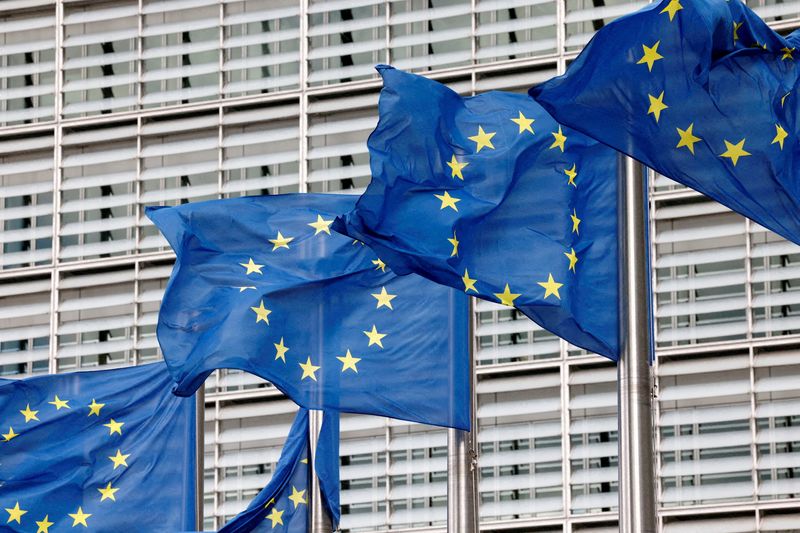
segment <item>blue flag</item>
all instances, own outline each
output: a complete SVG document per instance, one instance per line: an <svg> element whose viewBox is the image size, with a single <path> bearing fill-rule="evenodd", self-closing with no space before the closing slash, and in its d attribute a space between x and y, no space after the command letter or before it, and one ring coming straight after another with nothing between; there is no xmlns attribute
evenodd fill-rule
<svg viewBox="0 0 800 533"><path fill-rule="evenodd" d="M694 0L682 3L678 0L663 0L603 27L564 75L531 89L529 93L562 122L636 158L661 173L704 194L800 245L800 152L798 115L800 96L797 90L800 77L800 30L784 38L769 28L759 17L738 0Z"/></svg>
<svg viewBox="0 0 800 533"><path fill-rule="evenodd" d="M309 510L312 472L309 463L311 456L309 452L309 418L307 409L300 409L291 428L273 476L265 488L261 490L244 511L239 514L220 529L221 533L271 532L275 530L285 533L307 533L309 529ZM334 530L339 522L339 435L338 414L331 412L325 412L316 452L315 465L320 482L324 510L328 513Z"/></svg>
<svg viewBox="0 0 800 533"><path fill-rule="evenodd" d="M398 274L413 272L487 300L515 307L543 327L575 345L615 359L619 356L618 320L616 155L612 150L555 122L541 107L524 95L492 92L465 99L438 82L379 65L384 84L379 103L380 122L368 141L373 179L354 209L333 227L366 243Z"/></svg>
<svg viewBox="0 0 800 533"><path fill-rule="evenodd" d="M157 334L179 394L191 394L214 368L237 368L265 378L303 407L380 415L436 425L469 428L468 307L465 296L416 276L397 277L368 247L329 230L334 218L354 207L354 196L296 194L212 201L167 208L148 209L148 214L173 246L177 260L161 306Z"/></svg>
<svg viewBox="0 0 800 533"><path fill-rule="evenodd" d="M0 507L4 516L0 521L0 531L27 531L45 533L87 528L94 531L180 531L194 528L195 418L194 400L171 395L171 380L163 362L141 366L101 371L42 376L0 384Z"/></svg>

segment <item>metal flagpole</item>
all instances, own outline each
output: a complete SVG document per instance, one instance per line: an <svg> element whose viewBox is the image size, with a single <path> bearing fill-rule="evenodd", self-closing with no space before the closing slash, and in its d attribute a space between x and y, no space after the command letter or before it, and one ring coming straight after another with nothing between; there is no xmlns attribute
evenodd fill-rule
<svg viewBox="0 0 800 533"><path fill-rule="evenodd" d="M479 527L477 481L477 468L476 437L477 431L476 406L476 380L474 354L473 314L473 298L469 298L469 322L468 335L470 378L470 411L472 431L469 432L448 428L448 443L447 532L452 533L478 533Z"/></svg>
<svg viewBox="0 0 800 533"><path fill-rule="evenodd" d="M204 436L205 388L203 383L195 394L195 458L196 469L195 474L195 531L203 531L204 523Z"/></svg>
<svg viewBox="0 0 800 533"><path fill-rule="evenodd" d="M332 529L330 518L324 508L321 493L321 487L316 474L315 460L316 456L316 451L323 418L323 411L317 410L309 410L309 446L310 450L309 467L312 473L311 489L309 494L310 500L309 510L310 516L310 526L309 531L312 533L331 533Z"/></svg>
<svg viewBox="0 0 800 533"><path fill-rule="evenodd" d="M651 355L647 255L648 248L645 214L645 182L642 164L620 153L618 163L620 191L618 204L620 235L620 336L622 348L618 364L618 408L619 448L618 462L619 482L619 533L655 533L657 520L654 466L655 462L653 443L652 392L650 360Z"/></svg>

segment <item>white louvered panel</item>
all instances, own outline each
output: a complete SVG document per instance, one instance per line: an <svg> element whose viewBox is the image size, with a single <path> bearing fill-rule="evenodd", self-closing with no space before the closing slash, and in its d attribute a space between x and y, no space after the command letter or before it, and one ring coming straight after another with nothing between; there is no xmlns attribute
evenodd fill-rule
<svg viewBox="0 0 800 533"><path fill-rule="evenodd" d="M722 422L747 419L750 415L750 408L749 404L740 404L738 405L718 405L711 407L690 407L673 410L667 410L662 408L660 420L660 426L668 426L691 425L712 422ZM798 413L800 413L800 401L798 403Z"/></svg>
<svg viewBox="0 0 800 533"><path fill-rule="evenodd" d="M447 457L436 457L434 458L427 458L415 460L396 462L391 463L389 469L389 475L404 475L420 473L441 472L447 469Z"/></svg>
<svg viewBox="0 0 800 533"><path fill-rule="evenodd" d="M551 54L556 51L556 3L551 0L531 0L504 3L496 2L479 2L476 7L478 24L476 34L478 42L478 50L476 56L479 62L515 59L522 57Z"/></svg>
<svg viewBox="0 0 800 533"><path fill-rule="evenodd" d="M696 533L699 531L712 531L715 533L751 533L756 530L755 517L744 517L726 516L723 513L719 518L711 519L700 519L676 521L673 523L665 522L664 527L664 533Z"/></svg>
<svg viewBox="0 0 800 533"><path fill-rule="evenodd" d="M788 468L796 468L800 467L800 453L796 452L791 453L781 453L768 455L759 457L757 464L757 468L760 470L781 469Z"/></svg>
<svg viewBox="0 0 800 533"><path fill-rule="evenodd" d="M742 499L752 497L754 491L752 483L748 482L730 482L722 484L713 484L693 486L685 486L668 488L663 491L661 497L661 501L670 503L686 501L691 502L711 502L715 500L721 500ZM736 530L737 531L753 531L749 529ZM716 528L714 531L723 531Z"/></svg>
<svg viewBox="0 0 800 533"><path fill-rule="evenodd" d="M800 521L800 513L795 513L790 511L773 514L765 515L761 517L760 524L760 531L765 532L779 531L784 532L788 532L796 528L796 526Z"/></svg>
<svg viewBox="0 0 800 533"><path fill-rule="evenodd" d="M225 7L223 52L225 56L223 68L225 78L224 93L229 96L236 96L278 90L293 89L299 87L300 39L300 27L299 6L295 0L283 0L279 2L264 0L246 0L227 3Z"/></svg>
<svg viewBox="0 0 800 533"><path fill-rule="evenodd" d="M385 2L374 0L368 2L349 4L345 2L314 2L309 7L309 47L308 51L309 65L308 82L313 85L368 78L376 76L373 65L386 62L386 32L385 19L387 6Z"/></svg>
<svg viewBox="0 0 800 533"><path fill-rule="evenodd" d="M14 373L25 373L30 371L30 363L46 360L49 355L48 345L50 314L49 296L50 282L49 277L30 281L7 282L0 285L0 343L3 349L0 353L0 366L25 363L24 367L15 366Z"/></svg>
<svg viewBox="0 0 800 533"><path fill-rule="evenodd" d="M679 462L670 462L661 467L661 476L694 476L738 472L749 472L752 466L750 457L732 457L698 460L694 461L690 460L683 460Z"/></svg>
<svg viewBox="0 0 800 533"><path fill-rule="evenodd" d="M761 5L755 4L750 7L762 18L766 21L782 21L786 18L797 19L800 12L800 2L794 1L786 2L782 2L778 0L766 0L765 5Z"/></svg>
<svg viewBox="0 0 800 533"><path fill-rule="evenodd" d="M398 510L390 515L390 523L393 528L398 528L412 524L429 523L439 523L443 524L446 520L447 512L446 506L441 506L437 507L430 507Z"/></svg>
<svg viewBox="0 0 800 533"><path fill-rule="evenodd" d="M385 510L380 512L349 514L343 514L341 518L340 527L344 530L351 530L365 528L373 529L385 526L386 514Z"/></svg>
<svg viewBox="0 0 800 533"><path fill-rule="evenodd" d="M573 497L570 507L572 511L583 511L616 508L618 501L618 496L616 492L586 494L580 494Z"/></svg>
<svg viewBox="0 0 800 533"><path fill-rule="evenodd" d="M55 19L53 7L39 11L30 11L22 15L14 14L0 18L0 61L4 67L0 71L0 110L3 125L15 124L25 121L53 120L54 110L55 72Z"/></svg>
<svg viewBox="0 0 800 533"><path fill-rule="evenodd" d="M137 100L138 54L138 4L129 0L109 9L107 4L89 4L65 7L64 48L64 81L62 89L64 100L64 116L77 116L112 110L129 110L134 108Z"/></svg>
<svg viewBox="0 0 800 533"><path fill-rule="evenodd" d="M664 438L661 440L660 449L663 451L679 451L683 450L723 448L737 446L748 446L751 442L751 436L749 431L733 431L724 433L697 435L688 435Z"/></svg>
<svg viewBox="0 0 800 533"><path fill-rule="evenodd" d="M762 481L759 486L758 491L759 496L780 496L785 498L792 497L800 491L800 480L789 478L787 479L778 479Z"/></svg>
<svg viewBox="0 0 800 533"><path fill-rule="evenodd" d="M602 7L595 6L591 3L580 0L567 0L565 21L566 29L566 39L565 46L567 50L577 49L585 45L591 38L594 30L591 22L597 20L607 23L618 17L637 10L647 5L647 2L623 2Z"/></svg>
<svg viewBox="0 0 800 533"><path fill-rule="evenodd" d="M220 33L220 12L216 2L173 4L168 6L161 2L146 2L143 8L142 49L142 70L144 79L142 101L145 107L176 104L185 100L195 101L218 97L220 81L219 63L221 51L219 47Z"/></svg>

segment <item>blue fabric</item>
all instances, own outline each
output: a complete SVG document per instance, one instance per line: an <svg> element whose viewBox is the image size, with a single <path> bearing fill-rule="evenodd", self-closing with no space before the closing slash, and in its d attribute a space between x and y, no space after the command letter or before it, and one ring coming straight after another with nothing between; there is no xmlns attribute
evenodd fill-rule
<svg viewBox="0 0 800 533"><path fill-rule="evenodd" d="M176 251L177 259L159 314L157 334L179 394L191 394L214 368L239 368L267 379L302 407L372 414L464 429L469 428L468 307L465 296L416 276L398 277L382 264L369 248L341 235L309 226L321 218L327 224L354 206L355 197L342 195L295 194L291 195L240 198L153 209L146 211Z"/></svg>
<svg viewBox="0 0 800 533"><path fill-rule="evenodd" d="M240 513L220 529L220 533L266 532L305 533L309 532L309 510L312 472L309 466L309 417L307 409L300 409L291 428L276 468L269 482L250 503L245 511ZM339 520L339 453L338 413L325 412L317 448L315 464L321 484L324 503L335 501L335 508L326 507L331 515L334 531ZM327 494L326 489L333 491Z"/></svg>
<svg viewBox="0 0 800 533"><path fill-rule="evenodd" d="M794 242L800 244L800 147L798 143L800 98L798 91L800 30L784 38L769 28L759 17L738 0L696 0L680 2L664 0L614 22L601 29L564 75L531 89L530 93L558 120L640 160L661 173L708 196ZM651 97L669 107L651 113ZM653 48L657 42L659 59L643 47ZM742 150L751 155L735 155Z"/></svg>
<svg viewBox="0 0 800 533"><path fill-rule="evenodd" d="M83 530L83 521L91 531L186 531L194 528L195 408L193 399L175 397L170 391L172 382L163 362L135 367L34 377L0 385L0 474L0 531L68 531L74 526ZM113 462L110 457L123 458Z"/></svg>
<svg viewBox="0 0 800 533"><path fill-rule="evenodd" d="M413 272L493 302L503 302L498 293L518 294L513 305L544 328L579 346L616 360L619 352L618 316L616 155L612 150L568 128L561 128L541 107L524 95L492 92L465 99L438 82L379 65L384 84L379 103L380 122L368 141L373 179L354 210L335 223L334 228L368 244L399 274ZM578 259L572 271L567 253ZM571 215L580 220L575 229Z"/></svg>

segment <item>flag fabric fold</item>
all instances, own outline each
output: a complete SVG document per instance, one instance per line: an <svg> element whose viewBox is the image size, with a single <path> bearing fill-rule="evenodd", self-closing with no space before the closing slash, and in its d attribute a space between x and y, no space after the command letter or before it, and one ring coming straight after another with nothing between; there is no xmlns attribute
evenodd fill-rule
<svg viewBox="0 0 800 533"><path fill-rule="evenodd" d="M179 395L191 394L215 368L233 368L250 372L268 380L302 407L378 415L464 429L469 428L468 303L464 295L416 276L397 276L368 247L329 230L336 216L353 208L355 197L343 195L297 194L212 201L167 208L149 208L147 213L174 248L177 258L160 310L157 335Z"/></svg>
<svg viewBox="0 0 800 533"><path fill-rule="evenodd" d="M186 531L194 528L195 408L193 399L176 397L170 391L172 382L163 362L109 370L40 376L0 383L0 513L0 531L37 531L45 533L85 527L95 531Z"/></svg>
<svg viewBox="0 0 800 533"><path fill-rule="evenodd" d="M245 509L220 529L220 533L270 532L276 529L286 533L305 533L309 532L312 478L311 459L309 444L309 412L301 407L292 425L276 468L269 482ZM339 430L337 413L325 411L315 455L315 467L319 478L324 508L331 518L332 530L336 529L339 519Z"/></svg>
<svg viewBox="0 0 800 533"><path fill-rule="evenodd" d="M379 124L368 140L372 180L354 209L336 221L333 228L368 244L398 274L414 273L489 301L515 307L540 325L575 345L616 360L618 356L618 282L616 154L613 150L557 123L539 105L524 95L494 91L465 99L442 84L386 66L377 67L385 82L379 101Z"/></svg>
<svg viewBox="0 0 800 533"><path fill-rule="evenodd" d="M800 100L799 30L783 38L739 0L697 0L682 3L678 0L663 0L613 22L601 29L564 74L530 89L530 94L560 121L639 160L664 175L702 193L800 245L800 153L798 115Z"/></svg>

